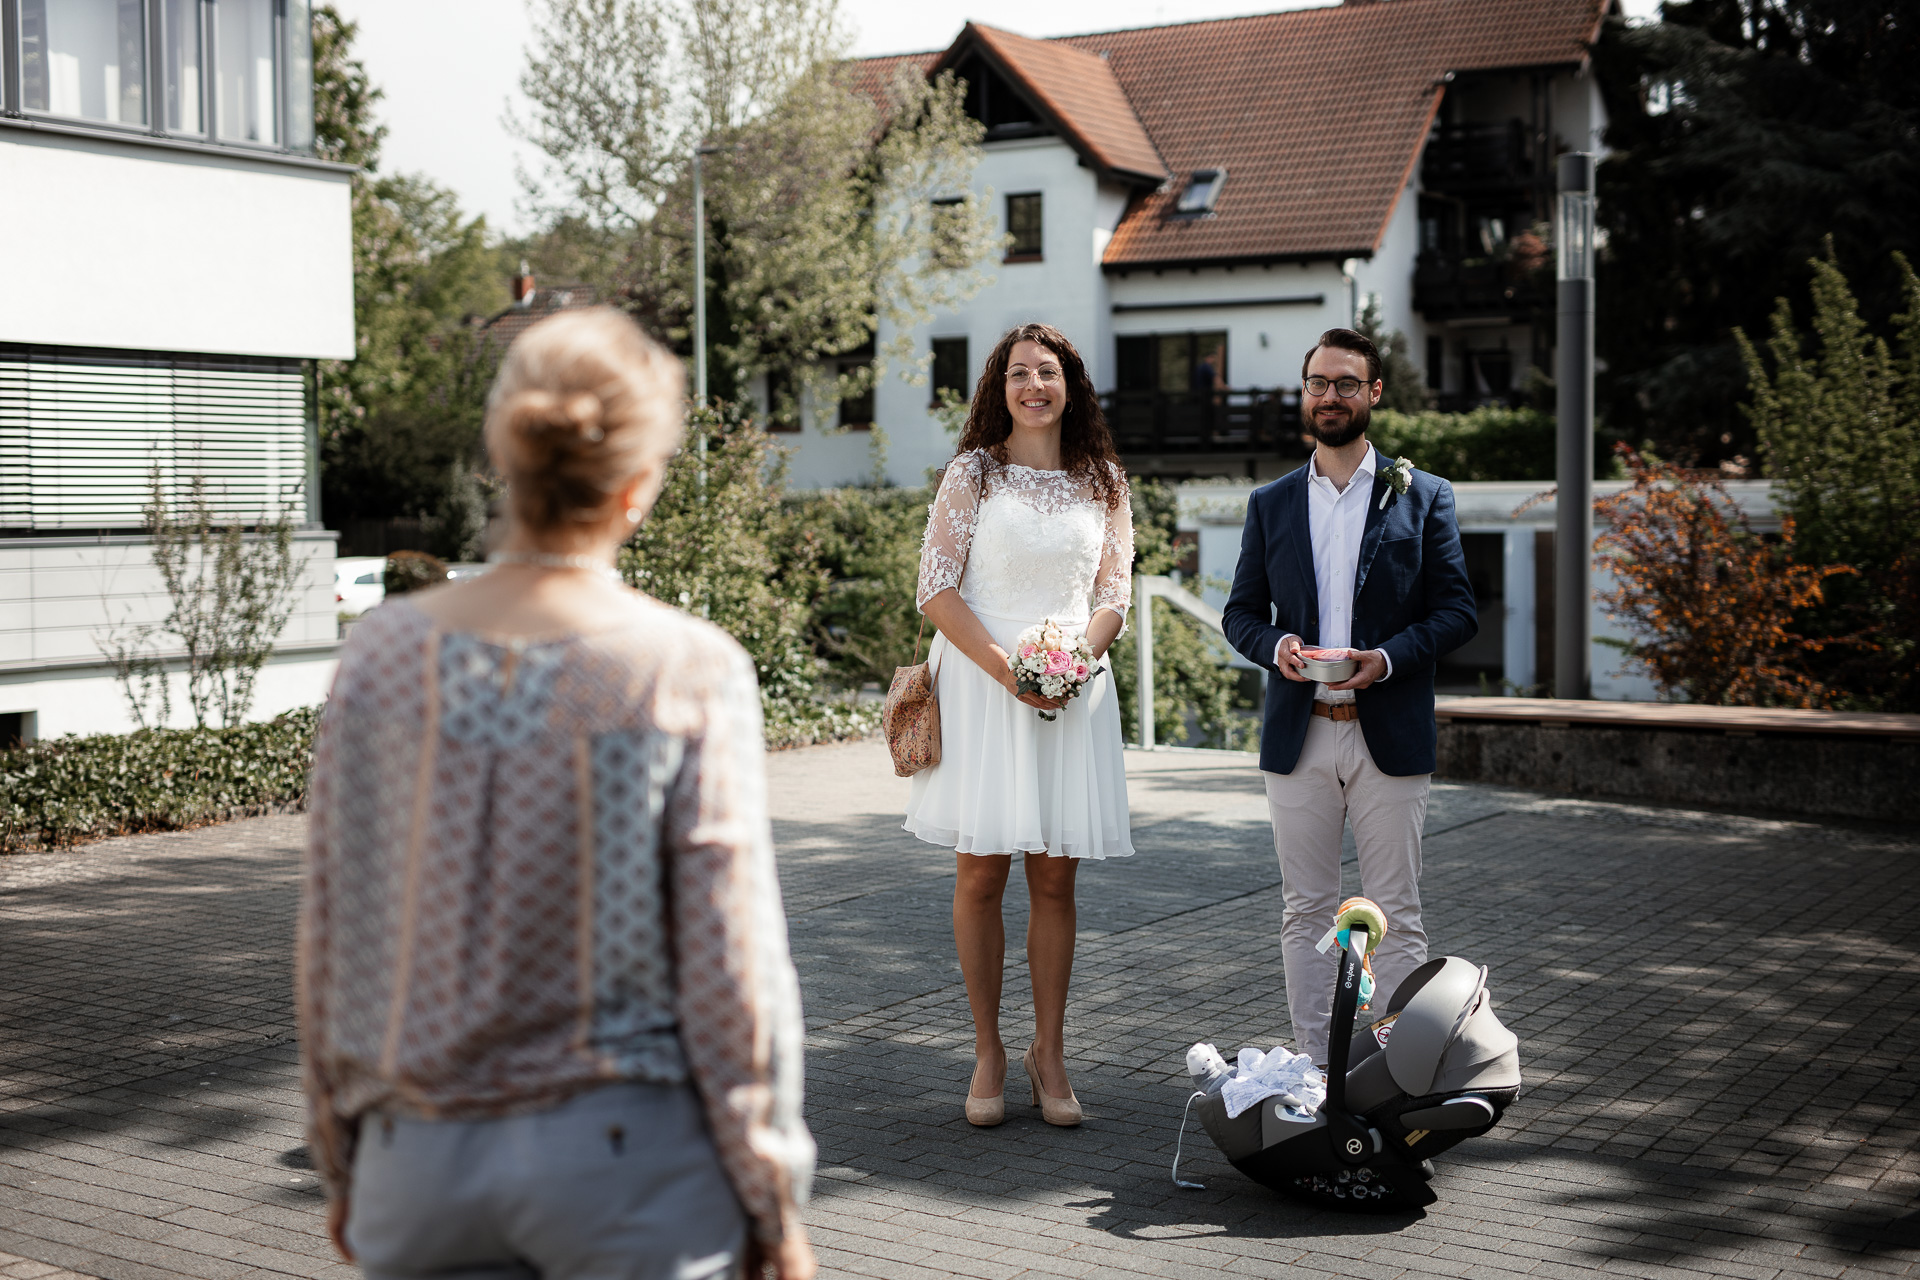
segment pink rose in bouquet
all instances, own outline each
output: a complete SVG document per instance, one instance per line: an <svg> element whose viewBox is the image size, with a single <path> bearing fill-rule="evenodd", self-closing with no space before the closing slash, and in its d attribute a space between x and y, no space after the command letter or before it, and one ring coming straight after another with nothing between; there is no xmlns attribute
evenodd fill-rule
<svg viewBox="0 0 1920 1280"><path fill-rule="evenodd" d="M1065 701L1077 696L1100 671L1085 635L1069 633L1048 620L1022 632L1015 642L1015 655L1009 658L1009 668L1015 677L1019 694L1036 694L1051 699ZM1041 710L1039 714L1042 720L1051 721L1057 719L1057 711Z"/></svg>

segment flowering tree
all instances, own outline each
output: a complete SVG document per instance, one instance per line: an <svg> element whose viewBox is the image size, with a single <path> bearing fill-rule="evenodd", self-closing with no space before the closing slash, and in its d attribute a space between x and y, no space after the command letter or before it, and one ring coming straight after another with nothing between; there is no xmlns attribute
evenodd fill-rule
<svg viewBox="0 0 1920 1280"><path fill-rule="evenodd" d="M1795 630L1795 615L1821 602L1828 579L1853 572L1843 565L1810 566L1794 563L1794 520L1786 518L1777 543L1760 537L1714 476L1688 472L1622 447L1620 451L1634 482L1630 488L1595 505L1609 525L1596 541L1599 566L1613 574L1615 588L1602 596L1611 617L1624 621L1636 637L1624 647L1629 659L1645 667L1664 696L1705 704L1813 707L1830 707L1840 694L1808 675L1804 659L1830 645L1854 643L1850 638L1809 638Z"/></svg>

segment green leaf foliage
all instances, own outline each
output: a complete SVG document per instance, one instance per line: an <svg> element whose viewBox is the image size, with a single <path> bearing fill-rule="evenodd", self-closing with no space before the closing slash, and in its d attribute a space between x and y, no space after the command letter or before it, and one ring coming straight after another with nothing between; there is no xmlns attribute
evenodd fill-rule
<svg viewBox="0 0 1920 1280"><path fill-rule="evenodd" d="M289 712L269 721L216 729L148 729L125 735L66 736L0 752L0 852L50 849L111 836L183 829L247 815L290 810L304 805L317 707Z"/></svg>
<svg viewBox="0 0 1920 1280"><path fill-rule="evenodd" d="M483 462L479 445L485 398L498 357L475 322L506 307L514 254L490 236L483 217L466 218L453 192L419 175L379 173L380 147L386 131L373 114L382 95L352 52L357 26L325 4L314 9L317 155L360 166L351 190L357 358L313 363L314 390L321 449L323 516L332 528L363 519L419 518L433 528L433 551L465 559L475 550L472 491Z"/></svg>
<svg viewBox="0 0 1920 1280"><path fill-rule="evenodd" d="M1785 298L1777 303L1764 353L1739 329L1734 333L1750 379L1751 402L1746 408L1767 474L1776 480L1781 505L1794 522L1794 556L1806 565L1844 564L1857 572L1828 583L1825 599L1801 625L1811 637L1863 637L1868 643L1835 644L1816 658L1817 677L1864 708L1907 711L1920 709L1920 680L1914 673L1920 634L1920 280L1903 254L1893 258L1904 306L1883 335L1872 332L1846 276L1830 254L1812 260L1812 333L1803 335Z"/></svg>
<svg viewBox="0 0 1920 1280"><path fill-rule="evenodd" d="M804 537L795 536L783 507L784 476L770 438L730 406L695 410L690 416L688 441L669 463L666 485L654 509L619 556L619 572L635 588L721 626L745 647L755 662L763 694L776 701L804 702L815 694L824 668L810 644L811 601L822 592L821 572Z"/></svg>
<svg viewBox="0 0 1920 1280"><path fill-rule="evenodd" d="M1419 469L1453 481L1518 480L1552 482L1556 475L1556 423L1552 416L1530 408L1485 406L1463 413L1374 411L1368 437L1386 457L1408 456ZM1594 444L1597 474L1611 475L1617 466L1609 443L1597 432Z"/></svg>
<svg viewBox="0 0 1920 1280"><path fill-rule="evenodd" d="M794 534L788 545L820 570L810 633L814 647L836 682L855 687L871 681L887 688L897 667L911 663L921 620L915 605L920 554L932 488L864 487L795 494L787 499L787 516ZM930 627L920 638L919 651L923 657L934 635Z"/></svg>
<svg viewBox="0 0 1920 1280"><path fill-rule="evenodd" d="M1801 266L1831 235L1838 261L1861 285L1863 313L1877 324L1901 307L1897 279L1878 269L1891 251L1920 252L1920 76L1920 16L1912 0L1694 0L1662 5L1659 23L1608 19L1593 54L1597 78L1606 101L1608 156L1598 169L1598 219L1607 239L1598 263L1596 343L1604 369L1596 387L1600 410L1614 429L1690 466L1753 454L1757 440L1738 409L1747 378L1732 329L1763 332L1778 296L1800 296Z"/></svg>
<svg viewBox="0 0 1920 1280"><path fill-rule="evenodd" d="M1164 599L1154 600L1154 692L1155 738L1158 745L1193 745L1232 750L1251 749L1258 741L1258 722L1253 703L1242 694L1240 671L1227 665L1231 654L1223 638ZM1176 543L1177 498L1171 486L1150 479L1131 482L1136 574L1161 575L1173 570L1181 556ZM1135 619L1111 647L1112 670L1119 696L1123 740L1138 745L1138 656Z"/></svg>

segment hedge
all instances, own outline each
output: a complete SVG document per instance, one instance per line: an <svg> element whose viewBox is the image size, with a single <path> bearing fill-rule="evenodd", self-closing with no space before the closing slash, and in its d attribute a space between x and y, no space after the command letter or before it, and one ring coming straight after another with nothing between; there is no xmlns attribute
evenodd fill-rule
<svg viewBox="0 0 1920 1280"><path fill-rule="evenodd" d="M269 721L222 729L146 730L124 735L69 736L32 743L0 754L0 852L56 848L110 836L182 829L249 815L297 809L304 803L317 708L295 710Z"/></svg>
<svg viewBox="0 0 1920 1280"><path fill-rule="evenodd" d="M0 752L0 853L53 849L112 836L180 830L241 817L300 810L305 804L312 740L320 709L298 709L269 721L226 729L146 730L124 735L66 736ZM878 730L879 704L848 701L795 703L763 698L770 750L864 737Z"/></svg>

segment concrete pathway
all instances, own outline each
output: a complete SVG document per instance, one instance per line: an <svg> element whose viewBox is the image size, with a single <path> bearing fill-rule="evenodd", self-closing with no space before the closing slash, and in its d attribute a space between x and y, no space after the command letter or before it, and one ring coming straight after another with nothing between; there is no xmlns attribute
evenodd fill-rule
<svg viewBox="0 0 1920 1280"><path fill-rule="evenodd" d="M1303 1209L1249 1183L1200 1138L1187 1173L1209 1189L1181 1192L1167 1180L1190 1042L1273 1045L1287 1034L1277 935L1281 901L1258 779L1247 758L1213 753L1128 753L1138 857L1084 867L1069 1057L1088 1121L1078 1130L1051 1130L1022 1104L998 1130L972 1130L959 1114L972 1054L947 917L952 856L898 830L906 783L893 779L877 743L777 755L771 783L794 946L808 1000L811 1120L822 1151L811 1215L826 1274L886 1277L1143 1276L1874 1276L1920 1274L1920 841L1896 832L1553 799L1480 787L1436 786L1425 846L1428 926L1436 949L1488 963L1501 1016L1520 1034L1528 1089L1501 1129L1442 1160L1437 1203L1419 1217L1344 1217ZM302 819L288 816L0 860L0 1278L349 1277L321 1238L319 1192L302 1153L288 963ZM1018 947L1025 909L1017 875L1010 889L1007 1034L1018 1052L1032 1023Z"/></svg>

